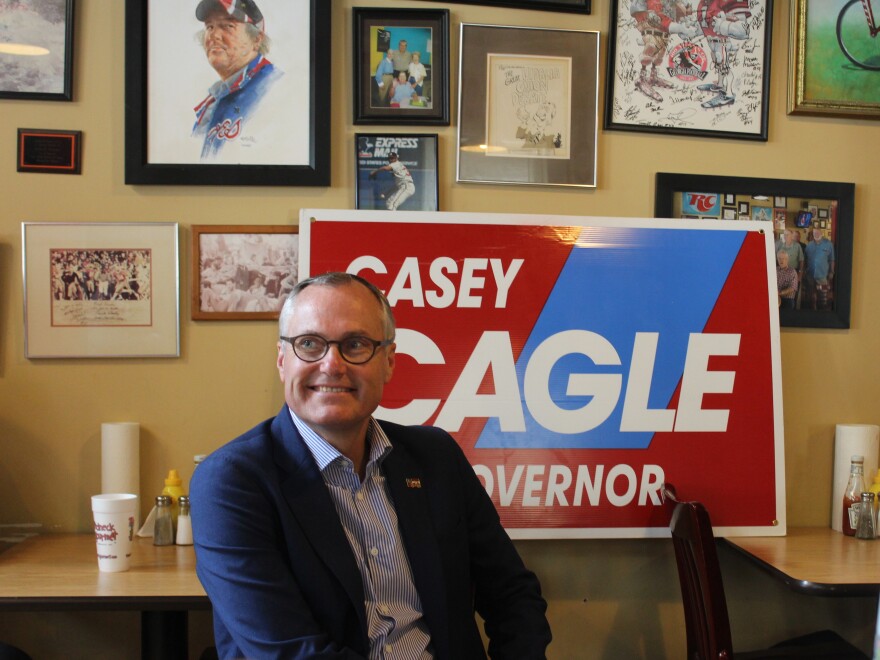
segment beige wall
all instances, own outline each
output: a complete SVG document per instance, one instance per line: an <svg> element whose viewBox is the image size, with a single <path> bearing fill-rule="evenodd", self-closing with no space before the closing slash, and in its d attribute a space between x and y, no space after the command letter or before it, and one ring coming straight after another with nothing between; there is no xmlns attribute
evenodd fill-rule
<svg viewBox="0 0 880 660"><path fill-rule="evenodd" d="M189 479L193 454L208 452L279 409L282 399L273 362L275 328L272 322L194 322L190 320L190 226L196 224L294 224L302 207L351 208L353 201L353 134L382 128L352 126L351 0L332 1L332 186L328 188L167 187L124 185L124 3L120 0L77 0L74 103L0 101L0 438L0 523L39 522L46 532L89 529L88 496L100 489L100 423L132 419L142 424L141 485L144 496L159 493L165 471L174 467ZM878 280L880 188L876 175L880 135L875 121L786 115L789 0L777 1L774 16L769 135L768 143L599 131L597 189L589 190L455 184L455 125L440 128L441 208L450 211L646 216L652 213L656 171L856 182L856 201L851 330L785 329L782 334L788 516L791 525L828 525L834 423L880 421L876 402L880 316L873 284ZM177 221L181 227L181 358L175 359L103 360L26 360L23 356L20 223L24 221ZM556 639L549 653L552 658L677 658L683 655L684 638L678 588L667 542L653 541L530 541L517 544L544 584ZM725 550L723 554L736 640L741 648L822 626L835 627L868 648L876 605L873 599L817 599L793 594ZM129 636L102 634L103 622L137 625L136 616L63 613L0 615L0 637L26 646L36 657L58 657L57 643L82 650L65 652L66 657L119 658L137 652ZM452 90L457 88L458 25L464 22L588 29L601 31L600 107L602 102L609 3L595 0L591 16L451 4ZM15 140L18 127L83 130L83 175L18 174L15 169ZM210 640L205 616L194 616L193 647ZM439 8L438 3L371 0L369 6Z"/></svg>

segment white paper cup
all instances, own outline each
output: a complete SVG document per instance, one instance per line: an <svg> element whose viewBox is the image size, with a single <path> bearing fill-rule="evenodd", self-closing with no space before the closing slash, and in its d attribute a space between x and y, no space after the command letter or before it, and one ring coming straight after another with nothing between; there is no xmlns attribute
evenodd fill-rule
<svg viewBox="0 0 880 660"><path fill-rule="evenodd" d="M91 496L96 540L97 555L99 570L105 572L117 572L129 570L136 515L137 495L125 493L111 493Z"/></svg>

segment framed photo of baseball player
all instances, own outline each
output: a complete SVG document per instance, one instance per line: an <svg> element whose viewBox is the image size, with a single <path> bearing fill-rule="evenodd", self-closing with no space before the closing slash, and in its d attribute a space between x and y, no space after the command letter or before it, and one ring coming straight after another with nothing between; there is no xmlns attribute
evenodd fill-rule
<svg viewBox="0 0 880 660"><path fill-rule="evenodd" d="M354 7L353 11L354 54L354 124L404 124L449 125L449 10L385 9Z"/></svg>
<svg viewBox="0 0 880 660"><path fill-rule="evenodd" d="M125 184L291 186L328 186L330 182L330 2L317 0L126 0Z"/></svg>
<svg viewBox="0 0 880 660"><path fill-rule="evenodd" d="M596 187L596 169L599 33L591 31L511 27L462 23L460 40L459 107L457 182L577 186Z"/></svg>
<svg viewBox="0 0 880 660"><path fill-rule="evenodd" d="M766 141L768 137L771 37L773 0L612 0L607 65L604 125L606 129Z"/></svg>
<svg viewBox="0 0 880 660"><path fill-rule="evenodd" d="M356 155L356 167L355 208L359 210L384 210L439 211L438 174L438 134L370 134L360 133L355 136Z"/></svg>

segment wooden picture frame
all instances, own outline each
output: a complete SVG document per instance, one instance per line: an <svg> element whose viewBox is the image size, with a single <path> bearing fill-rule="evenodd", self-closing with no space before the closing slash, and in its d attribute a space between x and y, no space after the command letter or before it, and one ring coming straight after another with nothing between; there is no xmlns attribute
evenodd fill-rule
<svg viewBox="0 0 880 660"><path fill-rule="evenodd" d="M768 140L768 128L773 0L752 0L747 11L728 12L726 34L720 37L712 28L716 9L709 8L707 16L661 16L655 26L647 11L636 11L637 5L629 0L613 0L609 27L604 128L617 130L764 141ZM639 62L651 62L643 67ZM673 34L670 23L676 26Z"/></svg>
<svg viewBox="0 0 880 660"><path fill-rule="evenodd" d="M237 74L231 93L219 87L222 61L211 66L199 39L193 39L205 26L195 15L196 4L167 0L126 0L125 184L166 185L330 186L330 4L324 0L259 0L268 39L260 39L270 50L251 60L244 74Z"/></svg>
<svg viewBox="0 0 880 660"><path fill-rule="evenodd" d="M353 24L354 124L394 124L449 125L450 88L449 79L449 10L387 9L356 7L352 10Z"/></svg>
<svg viewBox="0 0 880 660"><path fill-rule="evenodd" d="M831 3L826 0L792 0L790 20L790 43L788 87L788 114L823 115L865 118L880 118L880 55L877 51L877 22L880 14L874 14L874 25L869 25L869 19L861 0L848 0L844 3Z"/></svg>
<svg viewBox="0 0 880 660"><path fill-rule="evenodd" d="M299 253L298 226L254 225L194 225L192 229L192 271L191 314L193 320L256 320L277 319L286 296L296 284Z"/></svg>
<svg viewBox="0 0 880 660"><path fill-rule="evenodd" d="M22 250L25 323L25 358L178 357L180 352L179 317L178 223L113 223L23 222L22 227Z"/></svg>
<svg viewBox="0 0 880 660"><path fill-rule="evenodd" d="M62 0L57 3L30 3L23 5L4 3L0 10L0 23L15 12L14 21L10 20L3 41L0 45L0 56L9 55L17 57L15 66L0 72L0 99L73 101L73 80L74 0Z"/></svg>
<svg viewBox="0 0 880 660"><path fill-rule="evenodd" d="M592 31L462 24L460 35L457 182L595 187L597 178L596 156L597 146L599 33ZM531 88L530 92L515 91L519 88Z"/></svg>
<svg viewBox="0 0 880 660"><path fill-rule="evenodd" d="M359 210L382 210L439 211L438 150L438 134L364 133L357 133L355 137L355 208ZM391 163L390 156L393 152L403 166L402 170Z"/></svg>
<svg viewBox="0 0 880 660"><path fill-rule="evenodd" d="M591 14L591 0L457 0L462 3L476 5L506 7L524 9L587 14Z"/></svg>
<svg viewBox="0 0 880 660"><path fill-rule="evenodd" d="M657 173L656 180L654 215L659 218L674 218L684 214L680 210L682 193L699 191L703 197L720 199L724 195L787 197L786 229L798 232L801 243L805 234L812 234L814 230L828 236L832 244L834 258L833 275L822 287L811 287L807 296L809 268L805 268L795 309L780 309L780 325L789 327L850 328L854 210L855 185L851 183L664 173ZM812 212L805 209L822 201L829 210L826 230L821 230ZM809 266L809 253L804 257Z"/></svg>

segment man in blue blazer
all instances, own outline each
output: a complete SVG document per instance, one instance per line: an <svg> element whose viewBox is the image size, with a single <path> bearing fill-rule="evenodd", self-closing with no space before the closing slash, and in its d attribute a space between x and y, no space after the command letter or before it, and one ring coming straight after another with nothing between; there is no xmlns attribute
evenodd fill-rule
<svg viewBox="0 0 880 660"><path fill-rule="evenodd" d="M490 658L543 659L551 636L538 580L523 564L484 489L455 441L441 429L381 423L372 417L395 365L394 318L382 293L364 279L343 273L331 273L298 283L281 312L277 362L287 404L278 414L211 454L195 471L191 485L192 515L198 574L213 604L216 645L221 658L486 658L474 613L484 620Z"/></svg>

